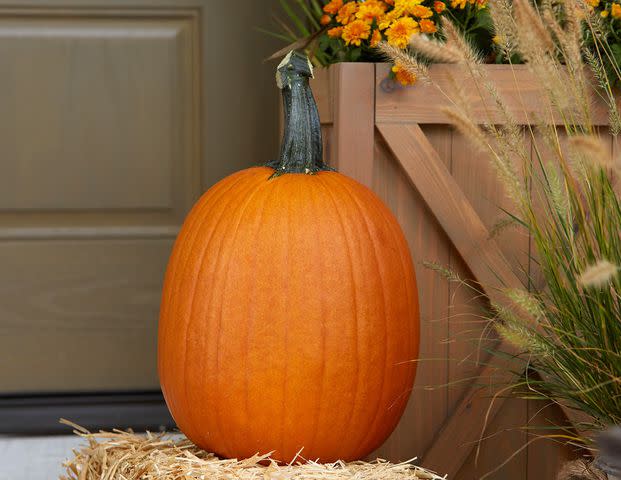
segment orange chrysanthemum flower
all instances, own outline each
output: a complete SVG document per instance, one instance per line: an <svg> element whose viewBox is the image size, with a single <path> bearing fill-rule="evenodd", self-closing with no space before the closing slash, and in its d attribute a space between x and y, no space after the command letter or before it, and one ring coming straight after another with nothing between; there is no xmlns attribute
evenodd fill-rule
<svg viewBox="0 0 621 480"><path fill-rule="evenodd" d="M335 15L343 5L343 0L331 0L330 2L323 7L323 11L328 14Z"/></svg>
<svg viewBox="0 0 621 480"><path fill-rule="evenodd" d="M374 47L382 40L382 36L380 31L379 29L375 29L372 34L370 42L370 47Z"/></svg>
<svg viewBox="0 0 621 480"><path fill-rule="evenodd" d="M436 13L440 14L446 9L446 5L444 2L437 0L434 3L434 9Z"/></svg>
<svg viewBox="0 0 621 480"><path fill-rule="evenodd" d="M611 6L611 16L616 19L619 18L621 18L621 5L617 3L613 3Z"/></svg>
<svg viewBox="0 0 621 480"><path fill-rule="evenodd" d="M451 3L451 7L454 8L464 9L466 5L468 2L468 0L452 0Z"/></svg>
<svg viewBox="0 0 621 480"><path fill-rule="evenodd" d="M328 15L323 15L320 19L320 24L322 25L326 25L330 23L331 21L331 17Z"/></svg>
<svg viewBox="0 0 621 480"><path fill-rule="evenodd" d="M336 38L341 37L343 31L343 27L341 26L337 27L335 27L330 29L327 31L327 35L332 38Z"/></svg>
<svg viewBox="0 0 621 480"><path fill-rule="evenodd" d="M371 28L369 24L362 20L354 20L346 25L343 30L342 35L342 39L345 41L346 45L353 45L360 46L362 40L368 39L371 32Z"/></svg>
<svg viewBox="0 0 621 480"><path fill-rule="evenodd" d="M420 32L428 34L435 33L437 30L436 24L431 20L427 19L423 19L419 21Z"/></svg>
<svg viewBox="0 0 621 480"><path fill-rule="evenodd" d="M396 80L402 85L406 86L411 85L415 83L417 79L415 75L407 70L398 62L391 69L394 74Z"/></svg>
<svg viewBox="0 0 621 480"><path fill-rule="evenodd" d="M407 45L411 36L418 31L418 24L412 17L403 17L394 21L390 27L385 32L387 39L390 44L399 48L405 48Z"/></svg>
<svg viewBox="0 0 621 480"><path fill-rule="evenodd" d="M367 1L361 4L356 14L356 18L364 21L370 24L375 20L379 19L384 15L385 11L385 6L383 7L379 3Z"/></svg>
<svg viewBox="0 0 621 480"><path fill-rule="evenodd" d="M339 10L337 15L336 20L343 25L345 25L354 20L358 7L357 1L350 1L352 2L345 3Z"/></svg>
<svg viewBox="0 0 621 480"><path fill-rule="evenodd" d="M410 13L414 16L420 18L427 18L432 17L433 13L431 9L425 6L421 5L415 5L410 9Z"/></svg>

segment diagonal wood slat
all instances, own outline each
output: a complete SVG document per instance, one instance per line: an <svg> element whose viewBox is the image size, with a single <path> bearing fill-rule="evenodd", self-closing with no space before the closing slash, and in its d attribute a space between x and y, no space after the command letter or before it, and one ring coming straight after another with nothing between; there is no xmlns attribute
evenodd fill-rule
<svg viewBox="0 0 621 480"><path fill-rule="evenodd" d="M506 304L506 298L498 290L490 287L522 287L522 284L496 243L490 240L489 231L444 164L418 124L390 124L378 123L377 127L391 150L404 169L407 176L419 192L477 279L482 284L490 298L497 303Z"/></svg>
<svg viewBox="0 0 621 480"><path fill-rule="evenodd" d="M419 192L456 248L491 300L500 304L507 304L507 299L500 292L499 287L519 288L523 285L494 241L489 241L489 231L444 164L418 124L389 124L377 123L377 128L414 186ZM429 468L441 471L452 478L456 475L480 437L484 418L491 420L502 406L503 398L498 398L490 405L490 397L495 391L494 386L505 384L513 378L508 359L495 356L481 369L480 376L490 382L489 388L483 388L479 385L472 387L464 396L437 436L435 441L424 457L424 464ZM503 341L498 348L510 354L519 353L510 345Z"/></svg>
<svg viewBox="0 0 621 480"><path fill-rule="evenodd" d="M413 185L418 191L481 286L490 300L500 305L510 306L510 302L501 292L500 288L522 288L522 284L496 243L489 240L489 231L435 150L418 124L396 124L376 123L377 128ZM497 348L509 355L492 357L480 370L479 377L489 382L486 389L478 384L469 389L439 432L433 444L424 457L426 467L445 473L450 479L457 474L481 436L484 425L492 420L502 407L505 397L499 397L490 403L491 397L512 380L515 365L510 357L520 352L506 341L501 341ZM572 409L559 405L568 419L575 425L585 420Z"/></svg>

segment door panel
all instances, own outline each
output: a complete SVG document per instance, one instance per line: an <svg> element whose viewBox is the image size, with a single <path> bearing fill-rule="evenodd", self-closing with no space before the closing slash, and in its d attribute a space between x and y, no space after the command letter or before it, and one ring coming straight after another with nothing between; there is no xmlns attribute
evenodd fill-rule
<svg viewBox="0 0 621 480"><path fill-rule="evenodd" d="M10 159L0 178L0 204L3 209L20 210L162 209L182 211L183 192L194 195L197 185L187 185L188 172L198 167L199 159L191 144L197 130L192 109L198 108L199 98L193 98L194 74L199 68L192 32L196 30L196 19L148 19L116 20L96 18L72 19L7 19L0 22L0 56L3 68L11 74L0 76L0 90L6 99L0 127L4 155Z"/></svg>
<svg viewBox="0 0 621 480"><path fill-rule="evenodd" d="M0 258L3 280L0 292L3 317L0 381L4 391L38 391L130 389L149 389L157 385L154 357L156 349L154 330L157 320L161 279L172 240L168 238L120 239L111 238L70 240L60 239L8 242L0 244Z"/></svg>
<svg viewBox="0 0 621 480"><path fill-rule="evenodd" d="M208 39L223 35L238 10L251 11L238 20L244 31L226 47L237 60L226 74L238 79L248 70L256 71L261 82L273 77L272 66L260 65L273 46L251 28L267 21L270 2L240 1L226 14L216 1L141 0L103 3L86 0L80 2L28 1L18 10L0 4L0 106L0 353L0 393L152 389L158 386L155 364L157 322L161 284L169 252L184 215L202 192L231 169L269 160L265 152L276 151L276 88L271 85L267 94L243 97L222 81L222 55ZM235 119L258 125L245 142L234 127ZM228 108L221 98L246 99Z"/></svg>

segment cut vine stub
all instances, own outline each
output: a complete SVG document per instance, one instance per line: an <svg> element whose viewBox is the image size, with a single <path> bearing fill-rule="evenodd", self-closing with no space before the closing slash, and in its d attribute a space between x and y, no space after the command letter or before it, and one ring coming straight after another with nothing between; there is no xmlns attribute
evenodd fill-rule
<svg viewBox="0 0 621 480"><path fill-rule="evenodd" d="M288 173L314 174L320 171L333 170L323 163L323 149L320 122L316 103L308 79L313 77L313 68L311 62L305 54L298 51L291 51L277 67L276 76L277 85L281 89L283 101L284 119L284 133L279 158L266 165L276 170L272 177Z"/></svg>

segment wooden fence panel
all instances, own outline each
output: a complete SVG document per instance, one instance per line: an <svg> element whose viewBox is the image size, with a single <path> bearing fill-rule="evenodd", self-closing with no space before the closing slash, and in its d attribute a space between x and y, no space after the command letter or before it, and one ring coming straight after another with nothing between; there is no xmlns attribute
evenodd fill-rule
<svg viewBox="0 0 621 480"><path fill-rule="evenodd" d="M456 478L465 480L480 477L493 471L507 459L511 458L511 463L505 468L501 468L488 478L502 480L527 480L527 466L526 435L523 428L527 423L527 401L515 398L504 404L494 419L480 425L480 445L476 446L460 470ZM482 352L483 348L492 349L496 335L489 328L488 322L481 318L481 313L489 308L488 300L465 288L454 284L455 292L451 299L450 334L450 380L456 386L449 388L449 404L454 407L466 393L469 385L460 381L477 375L480 363L488 360L489 356ZM497 175L488 157L477 151L463 135L453 130L452 140L451 171L452 175L478 214L489 232L494 232L499 222L507 217L502 208L511 210L512 203L497 180ZM500 249L514 271L528 271L529 259L529 237L513 229L505 229L495 237ZM457 251L451 258L450 268L464 278L473 278ZM522 280L526 278L526 274L517 276Z"/></svg>
<svg viewBox="0 0 621 480"><path fill-rule="evenodd" d="M530 422L561 418L558 409L538 414L533 421L533 412L542 405L517 399L498 398L489 406L494 385L510 379L509 366L497 357L483 358L480 337L512 353L510 346L496 340L480 317L489 300L456 284L447 282L436 273L424 267L421 262L433 262L450 267L465 278L478 280L485 288L487 297L501 303L505 301L492 286L522 286L529 271L530 240L523 232L508 230L495 240L489 237L508 202L486 158L471 149L463 137L453 131L432 100L440 98L425 86L386 89L387 66L379 64L340 64L319 72L313 83L323 124L325 155L330 164L372 188L394 212L404 231L416 263L421 311L421 351L416 384L406 411L397 429L376 454L392 460L403 460L422 455L422 464L458 480L471 480L496 470L487 478L517 480L552 480L557 466L549 457L566 458L567 454L555 444L546 444L544 456L534 451L541 442L528 446L529 437L524 427ZM518 118L528 119L519 111L526 101L531 111L536 108L536 87L526 74L519 94L511 106ZM511 92L513 79L505 67L491 67L503 92ZM434 66L431 71L446 83L451 66ZM489 385L482 390L476 386L482 380Z"/></svg>
<svg viewBox="0 0 621 480"><path fill-rule="evenodd" d="M381 139L376 139L376 169L373 183L374 189L384 199L396 215L408 240L415 264L420 297L427 300L421 303L421 343L420 358L424 360L419 364L415 386L406 411L397 429L376 455L384 457L402 459L409 454L421 456L428 448L447 415L447 397L445 388L430 389L426 387L446 384L448 377L448 331L445 319L448 313L449 286L439 275L423 266L422 261L432 261L447 265L449 258L449 243L442 229L418 193L412 188L406 175L394 161L387 147ZM444 135L439 131L428 131L429 135L435 139L436 148L445 155L446 162L450 157L450 152Z"/></svg>

